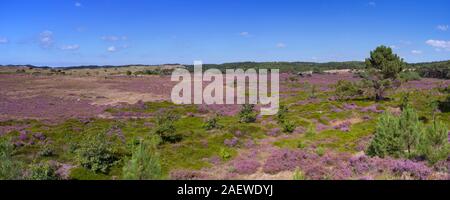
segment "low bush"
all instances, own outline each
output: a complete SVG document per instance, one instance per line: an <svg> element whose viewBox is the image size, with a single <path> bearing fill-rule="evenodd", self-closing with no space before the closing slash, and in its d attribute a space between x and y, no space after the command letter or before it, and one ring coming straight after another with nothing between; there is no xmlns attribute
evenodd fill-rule
<svg viewBox="0 0 450 200"><path fill-rule="evenodd" d="M29 177L30 180L58 180L61 178L57 175L56 170L57 172L57 167L55 164L47 163L40 163L36 164L32 164L30 168L31 170Z"/></svg>
<svg viewBox="0 0 450 200"><path fill-rule="evenodd" d="M303 172L298 168L296 168L295 172L294 170L293 180L306 180L306 178Z"/></svg>
<svg viewBox="0 0 450 200"><path fill-rule="evenodd" d="M182 135L176 133L176 128L174 124L179 118L179 116L173 113L169 112L161 112L157 114L156 119L156 126L154 130L155 134L159 135L161 138L163 143L174 143L178 142L182 140Z"/></svg>
<svg viewBox="0 0 450 200"><path fill-rule="evenodd" d="M98 134L88 137L82 142L77 150L76 149L77 154L78 162L84 167L93 171L94 172L98 172L107 173L112 166L115 165L119 158L118 154L114 147L114 145L108 138L105 134Z"/></svg>
<svg viewBox="0 0 450 200"><path fill-rule="evenodd" d="M404 109L399 117L394 116L389 113L385 113L380 117L376 128L375 135L370 144L367 150L367 155L374 156L385 157L385 156L413 158L418 156L426 159L429 163L433 164L441 160L447 159L449 155L448 130L444 124L435 120L431 125L427 126L420 122L417 113L409 106Z"/></svg>
<svg viewBox="0 0 450 200"><path fill-rule="evenodd" d="M12 157L14 151L14 147L13 146L8 140L0 138L0 180L13 180L22 179L22 167L20 162L16 161L17 160Z"/></svg>
<svg viewBox="0 0 450 200"><path fill-rule="evenodd" d="M421 78L420 74L414 71L404 71L400 73L399 72L399 76L402 81L406 82L416 80L420 80Z"/></svg>
<svg viewBox="0 0 450 200"><path fill-rule="evenodd" d="M346 100L360 96L364 93L360 86L356 83L344 80L339 80L335 87L335 94L339 101L340 100Z"/></svg>
<svg viewBox="0 0 450 200"><path fill-rule="evenodd" d="M432 125L428 126L425 130L425 134L422 136L419 150L421 155L425 157L430 163L434 164L441 160L446 160L448 157L450 152L449 137L449 133L446 125L441 122L434 121Z"/></svg>
<svg viewBox="0 0 450 200"><path fill-rule="evenodd" d="M219 153L221 158L224 160L229 160L227 159L231 158L232 155L231 154L226 148L221 148Z"/></svg>
<svg viewBox="0 0 450 200"><path fill-rule="evenodd" d="M417 121L410 121L407 123L403 122L403 124L400 122L402 117L406 117L403 113L401 117L396 117L389 113L384 113L379 119L376 128L375 135L370 144L367 151L367 155L374 156L384 157L386 156L401 157L405 151L406 144L403 139L406 138L406 134L402 131L409 127L401 127L402 125L411 124L415 127L420 127L420 123L417 118ZM403 119L404 122L408 119ZM412 136L415 137L416 135Z"/></svg>
<svg viewBox="0 0 450 200"><path fill-rule="evenodd" d="M279 109L276 116L277 116L277 122L280 123L284 122L286 118L286 116L289 111L288 107L284 105L280 105Z"/></svg>
<svg viewBox="0 0 450 200"><path fill-rule="evenodd" d="M206 120L203 125L203 128L207 130L219 129L223 127L216 121L218 121L217 116L213 116L215 117L212 117Z"/></svg>
<svg viewBox="0 0 450 200"><path fill-rule="evenodd" d="M147 141L142 140L136 148L134 148L131 159L124 165L123 170L123 179L130 180L157 180L162 178L162 172L161 168L160 157L158 153L156 148L159 143L159 138L155 136L151 138Z"/></svg>
<svg viewBox="0 0 450 200"><path fill-rule="evenodd" d="M239 113L239 122L242 123L252 123L256 121L256 117L257 115L255 111L254 110L254 105L250 104L244 104L241 109Z"/></svg>
<svg viewBox="0 0 450 200"><path fill-rule="evenodd" d="M50 157L54 155L55 155L55 153L54 149L51 145L45 144L47 145L44 145L42 149L38 152L38 155L42 157Z"/></svg>
<svg viewBox="0 0 450 200"><path fill-rule="evenodd" d="M295 129L296 127L294 122L290 121L283 121L281 125L283 132L288 133L292 133Z"/></svg>
<svg viewBox="0 0 450 200"><path fill-rule="evenodd" d="M318 156L323 156L325 153L325 149L323 147L319 147L315 149L315 151Z"/></svg>

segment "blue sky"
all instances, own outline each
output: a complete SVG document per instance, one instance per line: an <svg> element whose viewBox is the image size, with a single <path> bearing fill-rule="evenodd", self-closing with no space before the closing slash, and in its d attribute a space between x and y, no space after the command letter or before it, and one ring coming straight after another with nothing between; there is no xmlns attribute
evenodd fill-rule
<svg viewBox="0 0 450 200"><path fill-rule="evenodd" d="M442 0L275 0L123 0L0 0L0 64L27 64L57 66L92 64L104 65L181 63L189 64L196 60L202 60L206 63L217 63L241 61L312 61L316 62L362 60L368 55L369 51L382 44L390 46L408 62L436 61L450 59L450 1Z"/></svg>

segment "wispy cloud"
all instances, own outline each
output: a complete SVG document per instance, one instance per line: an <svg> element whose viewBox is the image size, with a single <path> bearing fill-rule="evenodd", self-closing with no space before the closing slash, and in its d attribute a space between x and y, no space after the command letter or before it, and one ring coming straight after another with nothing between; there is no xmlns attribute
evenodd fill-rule
<svg viewBox="0 0 450 200"><path fill-rule="evenodd" d="M276 44L277 49L278 48L285 48L287 45L284 43L280 43L282 42Z"/></svg>
<svg viewBox="0 0 450 200"><path fill-rule="evenodd" d="M49 48L53 45L54 41L53 32L52 32L48 30L41 32L39 36L39 43L41 47L45 48Z"/></svg>
<svg viewBox="0 0 450 200"><path fill-rule="evenodd" d="M239 35L243 37L247 37L251 35L250 34L249 32L241 32Z"/></svg>
<svg viewBox="0 0 450 200"><path fill-rule="evenodd" d="M77 44L73 44L75 45L65 45L61 47L61 50L72 51L77 50L81 47Z"/></svg>
<svg viewBox="0 0 450 200"><path fill-rule="evenodd" d="M439 40L435 40L431 39L426 41L426 44L435 48L439 51L443 49L449 51L450 51L450 41Z"/></svg>
<svg viewBox="0 0 450 200"><path fill-rule="evenodd" d="M74 6L75 4L75 7L81 7L83 5L79 2L75 2Z"/></svg>
<svg viewBox="0 0 450 200"><path fill-rule="evenodd" d="M118 49L114 46L111 46L107 48L107 51L110 52L116 52L117 50Z"/></svg>
<svg viewBox="0 0 450 200"><path fill-rule="evenodd" d="M9 40L5 37L0 37L0 44L5 44L9 43Z"/></svg>
<svg viewBox="0 0 450 200"><path fill-rule="evenodd" d="M423 53L421 50L412 50L411 52L412 54L419 55Z"/></svg>
<svg viewBox="0 0 450 200"><path fill-rule="evenodd" d="M130 46L126 45L112 45L111 47L110 45L107 49L108 52L115 52L120 51L124 49L126 49Z"/></svg>
<svg viewBox="0 0 450 200"><path fill-rule="evenodd" d="M370 1L370 3L369 1L367 5L371 7L376 7L376 2L372 1Z"/></svg>
<svg viewBox="0 0 450 200"><path fill-rule="evenodd" d="M110 42L123 41L127 40L129 38L126 36L115 36L111 35L113 36L102 36L101 38L102 40Z"/></svg>
<svg viewBox="0 0 450 200"><path fill-rule="evenodd" d="M443 31L447 31L449 29L449 25L438 25L437 28L438 30Z"/></svg>

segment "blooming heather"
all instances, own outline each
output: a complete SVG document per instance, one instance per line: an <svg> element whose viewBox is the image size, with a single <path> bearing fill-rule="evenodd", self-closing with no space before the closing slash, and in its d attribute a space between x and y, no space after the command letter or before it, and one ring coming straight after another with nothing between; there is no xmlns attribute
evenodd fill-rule
<svg viewBox="0 0 450 200"><path fill-rule="evenodd" d="M377 105L375 104L367 107L364 107L360 109L362 112L370 112L377 113L381 113L385 112L383 110L379 110L377 109Z"/></svg>
<svg viewBox="0 0 450 200"><path fill-rule="evenodd" d="M224 141L224 145L229 146L227 147L232 147L236 146L239 140L238 138L234 137L231 139L225 139Z"/></svg>
<svg viewBox="0 0 450 200"><path fill-rule="evenodd" d="M248 160L238 159L233 162L233 168L237 174L252 174L256 172L260 166L261 166L259 162L255 160Z"/></svg>
<svg viewBox="0 0 450 200"><path fill-rule="evenodd" d="M274 137L278 135L281 131L281 129L279 128L274 128L270 130L267 132L268 137L269 136L273 136Z"/></svg>
<svg viewBox="0 0 450 200"><path fill-rule="evenodd" d="M341 130L339 131L345 132L349 132L350 130L351 123L350 121L346 121L344 122L339 124L335 126L334 125L334 129Z"/></svg>
<svg viewBox="0 0 450 200"><path fill-rule="evenodd" d="M204 173L198 171L182 170L175 170L177 171L172 171L170 174L170 179L175 180L202 180L209 179L210 177L210 176Z"/></svg>

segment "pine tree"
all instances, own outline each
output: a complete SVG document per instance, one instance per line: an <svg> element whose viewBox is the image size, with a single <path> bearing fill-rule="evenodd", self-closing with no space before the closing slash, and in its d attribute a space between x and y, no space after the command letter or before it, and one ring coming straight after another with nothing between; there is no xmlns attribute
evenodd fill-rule
<svg viewBox="0 0 450 200"><path fill-rule="evenodd" d="M408 156L411 156L411 151L416 148L423 131L422 126L423 126L421 122L419 121L417 113L410 106L406 106L403 110L403 111L399 119L399 126L402 139L408 153Z"/></svg>
<svg viewBox="0 0 450 200"><path fill-rule="evenodd" d="M132 180L157 180L162 178L162 173L159 154L156 151L156 145L160 142L155 138L151 138L150 141L141 141L134 151L130 160L124 165L123 170L123 179Z"/></svg>
<svg viewBox="0 0 450 200"><path fill-rule="evenodd" d="M392 88L393 84L398 83L398 76L405 66L406 65L402 58L401 58L396 54L394 54L391 48L384 46L378 46L375 50L370 52L370 58L367 58L365 62L366 66L366 72L367 73L363 74L364 82L367 87L371 87L374 91L376 101L384 99L384 94L387 89Z"/></svg>
<svg viewBox="0 0 450 200"><path fill-rule="evenodd" d="M402 136L399 125L399 119L389 113L385 113L380 117L376 127L376 131L375 135L368 148L367 154L371 156L377 156L382 157L389 156L400 157L403 149Z"/></svg>
<svg viewBox="0 0 450 200"><path fill-rule="evenodd" d="M427 127L425 133L421 139L420 150L421 154L431 163L433 164L440 160L444 160L447 159L450 153L450 146L448 140L448 130L445 124L438 121L434 121L431 125Z"/></svg>

